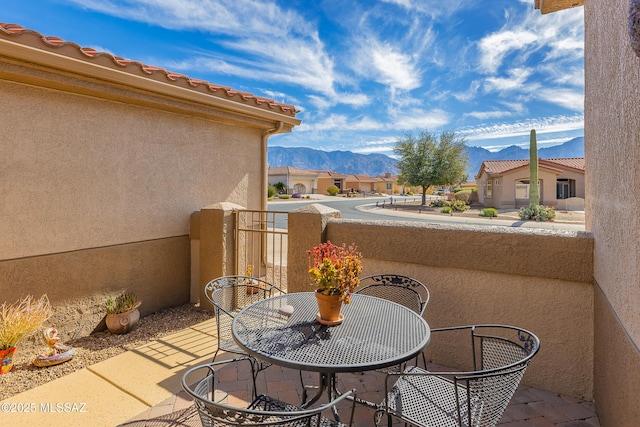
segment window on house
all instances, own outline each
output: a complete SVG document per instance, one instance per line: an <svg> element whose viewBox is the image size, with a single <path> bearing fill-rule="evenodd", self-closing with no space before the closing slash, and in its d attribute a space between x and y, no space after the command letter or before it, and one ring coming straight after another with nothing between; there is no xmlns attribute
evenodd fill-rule
<svg viewBox="0 0 640 427"><path fill-rule="evenodd" d="M386 189L388 190L392 190L392 185L391 183L387 183L386 185Z"/></svg>
<svg viewBox="0 0 640 427"><path fill-rule="evenodd" d="M515 193L516 199L529 199L530 182L527 178L522 180L517 180L515 183ZM538 181L538 191L540 195L540 181Z"/></svg>
<svg viewBox="0 0 640 427"><path fill-rule="evenodd" d="M487 198L492 198L492 194L493 180L490 179L489 181L488 179L485 188L485 192L484 196Z"/></svg>
<svg viewBox="0 0 640 427"><path fill-rule="evenodd" d="M341 180L337 179L334 179L334 181L333 185L334 185L339 189L341 189Z"/></svg>
<svg viewBox="0 0 640 427"><path fill-rule="evenodd" d="M571 197L575 197L575 180L569 179L558 179L556 185L556 199L566 199Z"/></svg>

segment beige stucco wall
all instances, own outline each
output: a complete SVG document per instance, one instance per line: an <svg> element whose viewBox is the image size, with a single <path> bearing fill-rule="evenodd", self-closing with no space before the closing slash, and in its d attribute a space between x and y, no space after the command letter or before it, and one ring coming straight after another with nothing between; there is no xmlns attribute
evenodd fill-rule
<svg viewBox="0 0 640 427"><path fill-rule="evenodd" d="M640 248L640 217L637 213L640 205L640 194L635 190L640 180L640 103L640 59L631 51L627 29L627 10L629 2L620 0L585 1L585 148L586 170L586 226L595 237L594 274L600 292L596 309L596 327L595 399L602 426L636 426L640 415L638 401L640 378Z"/></svg>
<svg viewBox="0 0 640 427"><path fill-rule="evenodd" d="M0 289L4 300L13 301L23 295L47 293L57 314L51 319L65 337L83 335L98 327L103 315L105 296L125 289L136 292L142 300L142 315L189 301L190 281L189 221L191 213L215 202L232 202L254 210L262 207L262 185L266 180L266 133L279 125L249 111L243 113L189 100L189 96L173 97L161 92L168 89L180 94L183 89L99 67L93 76L93 65L0 42L0 151L3 165L0 182ZM34 62L23 62L20 55L26 52ZM127 80L129 84L115 83L116 79ZM42 55L46 57L44 63L36 63ZM76 74L67 68L83 69Z"/></svg>
<svg viewBox="0 0 640 427"><path fill-rule="evenodd" d="M34 87L3 81L0 85L0 94L4 106L0 123L5 167L0 183L4 210L0 228L5 244L0 246L0 259L18 258L188 234L188 214L214 201L246 202L250 207L259 208L260 167L260 130L230 126L208 120Z"/></svg>
<svg viewBox="0 0 640 427"><path fill-rule="evenodd" d="M593 294L592 275L593 241L589 233L568 231L524 230L496 227L443 226L397 221L369 221L341 220L337 211L314 204L295 211L289 217L288 278L289 292L310 291L305 251L322 241L329 240L335 243L355 243L363 255L363 274L394 273L415 277L430 287L431 297L425 317L432 327L483 323L510 324L530 329L542 339L541 350L527 372L524 382L535 387L591 400L593 389ZM442 361L436 352L434 361L447 365L447 359Z"/></svg>

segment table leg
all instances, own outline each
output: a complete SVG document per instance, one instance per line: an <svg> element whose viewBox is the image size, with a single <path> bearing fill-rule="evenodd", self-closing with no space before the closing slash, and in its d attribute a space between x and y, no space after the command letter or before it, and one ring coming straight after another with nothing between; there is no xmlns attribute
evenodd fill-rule
<svg viewBox="0 0 640 427"><path fill-rule="evenodd" d="M319 373L319 384L317 387L317 394L307 401L306 389L311 386L305 386L303 389L303 402L301 406L302 408L306 408L315 403L321 398L326 388L328 401L330 402L340 395L337 389L337 382L335 374L331 374ZM336 421L340 422L340 418L336 407L331 408Z"/></svg>

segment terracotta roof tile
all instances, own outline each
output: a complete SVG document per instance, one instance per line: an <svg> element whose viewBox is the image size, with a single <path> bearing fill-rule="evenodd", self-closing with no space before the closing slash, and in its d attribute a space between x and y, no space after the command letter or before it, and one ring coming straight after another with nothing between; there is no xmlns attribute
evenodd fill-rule
<svg viewBox="0 0 640 427"><path fill-rule="evenodd" d="M551 159L540 159L543 161L553 163L559 165L563 167L567 167L581 171L585 171L585 158L555 158Z"/></svg>
<svg viewBox="0 0 640 427"><path fill-rule="evenodd" d="M120 57L106 52L99 52L92 48L82 47L75 43L67 41L55 36L45 36L33 30L27 29L17 24L5 23L0 22L0 38L6 38L26 45L72 58L75 52L79 53L81 58L87 62L104 66L103 56L110 59L110 63L124 71L135 74L137 70L156 80L163 79L167 82L178 86L187 87L193 90L204 91L210 95L229 99L243 104L252 105L263 109L274 110L278 113L294 117L298 111L295 106L277 102L271 99L257 96L247 92L240 92L224 86L216 85L200 79L193 79L183 74L169 71L163 68ZM42 43L34 45L33 38L40 39Z"/></svg>
<svg viewBox="0 0 640 427"><path fill-rule="evenodd" d="M501 175L512 170L524 167L528 167L529 163L528 159L523 160L490 160L484 161L476 178L479 178L483 171L489 175ZM558 158L556 159L539 159L539 166L558 171L562 174L562 170L568 167L584 172L585 166L584 158Z"/></svg>

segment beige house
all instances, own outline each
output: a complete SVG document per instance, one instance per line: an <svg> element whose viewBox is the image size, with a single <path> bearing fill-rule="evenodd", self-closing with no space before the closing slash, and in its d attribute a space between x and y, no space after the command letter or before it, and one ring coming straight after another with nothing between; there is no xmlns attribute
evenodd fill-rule
<svg viewBox="0 0 640 427"><path fill-rule="evenodd" d="M314 194L318 192L318 182L319 174L316 172L287 166L285 167L269 167L268 176L268 183L274 185L279 182L284 183L287 190L287 194Z"/></svg>
<svg viewBox="0 0 640 427"><path fill-rule="evenodd" d="M57 313L50 321L61 328L66 337L79 337L96 329L103 317L106 297L124 289L136 292L142 301L142 315L190 301L191 280L190 215L206 206L226 203L253 209L266 209L267 141L272 134L287 132L300 123L295 107L88 48L11 24L0 24L0 151L2 155L2 178L0 182L0 287L3 301L14 301L25 294L47 294Z"/></svg>
<svg viewBox="0 0 640 427"><path fill-rule="evenodd" d="M378 178L375 178L367 175L357 174L347 175L345 182L347 192L348 190L352 191L364 193L371 193L376 191L376 184L382 181Z"/></svg>
<svg viewBox="0 0 640 427"><path fill-rule="evenodd" d="M397 180L397 175L392 175L388 172L383 175L376 176L377 181L375 184L375 190L377 193L390 194L398 194L403 192L403 187L398 185Z"/></svg>
<svg viewBox="0 0 640 427"><path fill-rule="evenodd" d="M347 175L335 172L323 170L316 171L318 174L318 194L328 194L327 190L329 186L335 185L342 193L346 187L345 180L346 182Z"/></svg>
<svg viewBox="0 0 640 427"><path fill-rule="evenodd" d="M476 177L478 191L479 203L489 207L509 209L522 207L529 205L529 192L530 180L529 159L525 160L506 160L484 161ZM540 204L551 206L562 209L584 210L585 184L585 158L561 158L559 159L539 159L538 175Z"/></svg>

